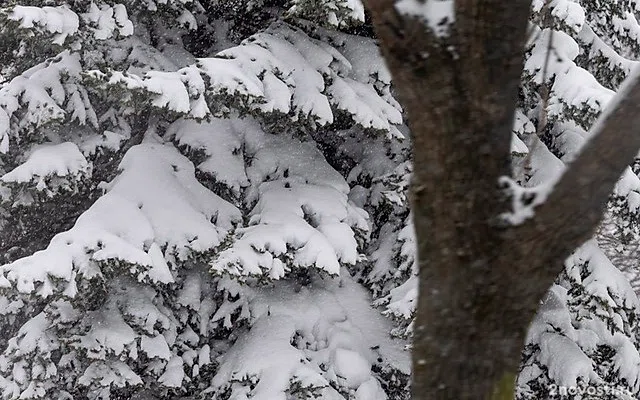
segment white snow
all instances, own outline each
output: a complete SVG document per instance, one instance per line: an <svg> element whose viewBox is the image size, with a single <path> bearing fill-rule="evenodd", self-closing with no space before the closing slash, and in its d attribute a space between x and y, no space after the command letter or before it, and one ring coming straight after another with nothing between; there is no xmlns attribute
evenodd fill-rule
<svg viewBox="0 0 640 400"><path fill-rule="evenodd" d="M252 206L248 226L238 230L238 235L231 247L221 252L212 265L213 270L219 273L226 272L239 275L259 275L265 273L273 279L281 279L291 267L314 267L337 275L341 263L355 264L358 256L355 230L363 232L369 231L366 214L348 201L349 187L340 174L331 167L312 143L300 141L287 135L270 135L257 130L246 130L246 150L252 161L246 172L251 185L245 195L247 204Z"/></svg>
<svg viewBox="0 0 640 400"><path fill-rule="evenodd" d="M378 95L374 88L370 85L362 83L352 79L347 78L345 79L336 79L332 85L328 88L328 92L332 97L332 102L337 108L352 114L355 122L366 128L371 128L386 131L392 131L392 124L401 124L403 120L400 110L399 110Z"/></svg>
<svg viewBox="0 0 640 400"><path fill-rule="evenodd" d="M541 30L535 28L529 45L530 53L525 62L525 70L532 78L534 83L552 82L547 109L547 118L551 119L556 118L562 120L568 115L573 115L576 109L586 109L588 116L594 118L603 111L614 94L612 90L605 88L586 70L577 66L573 61L578 55L580 51L579 47L575 40L565 33L548 29ZM553 54L547 59L549 35L553 35ZM583 128L588 129L589 118L581 118L578 122L583 124ZM546 76L543 76L545 63L547 63Z"/></svg>
<svg viewBox="0 0 640 400"><path fill-rule="evenodd" d="M79 146L82 152L86 156L94 155L100 148L115 151L119 150L122 142L128 138L127 135L120 133L106 130L101 134L97 134L84 139Z"/></svg>
<svg viewBox="0 0 640 400"><path fill-rule="evenodd" d="M566 278L561 276L558 283L551 288L531 325L527 337L527 343L538 344L541 351L534 357L547 369L549 377L560 386L573 387L583 385L597 386L610 384L607 378L603 376L592 358L600 345L607 345L613 350L612 359L615 371L626 380L631 390L638 391L640 356L625 328L630 323L622 319L631 317L639 307L640 303L625 277L611 263L602 252L595 241L591 240L582 246L565 262L566 270ZM519 381L524 383L543 374L534 364L527 364ZM561 284L570 288L583 287L584 293L572 293ZM576 301L581 303L577 308Z"/></svg>
<svg viewBox="0 0 640 400"><path fill-rule="evenodd" d="M333 55L299 30L284 25L277 29L273 29L267 34L261 33L255 36L256 44L260 44L269 50L277 60L287 60L296 89L293 93L292 102L295 110L304 117L313 116L317 118L319 124L323 125L333 122L333 115L327 98L323 93L325 89L324 79L321 73L329 73L329 65L333 60Z"/></svg>
<svg viewBox="0 0 640 400"><path fill-rule="evenodd" d="M91 25L96 27L92 29L95 38L99 40L106 40L118 35L123 37L133 35L133 24L128 17L126 7L121 4L117 4L112 7L106 4L99 6L95 3L91 2L88 12L81 15L84 21Z"/></svg>
<svg viewBox="0 0 640 400"><path fill-rule="evenodd" d="M535 13L540 13L543 7L547 4L552 16L575 32L575 33L579 33L585 25L586 16L585 11L577 0L534 0L532 4L532 8Z"/></svg>
<svg viewBox="0 0 640 400"><path fill-rule="evenodd" d="M575 266L586 264L590 273L583 283L586 291L592 295L596 296L604 303L616 308L618 299L611 297L613 292L629 303L623 305L630 308L640 309L640 303L624 274L615 268L598 246L596 240L590 240L582 246L570 257L565 262L565 264ZM580 273L576 266L572 271L575 275Z"/></svg>
<svg viewBox="0 0 640 400"><path fill-rule="evenodd" d="M20 329L17 336L9 340L6 351L13 352L18 355L32 355L37 351L45 353L58 349L60 345L54 337L46 332L50 327L50 323L44 313L39 313L24 324Z"/></svg>
<svg viewBox="0 0 640 400"><path fill-rule="evenodd" d="M0 88L0 150L7 152L9 145L9 136L15 136L25 130L37 129L50 122L64 119L67 112L62 107L70 93L79 90L75 81L79 76L82 69L79 56L63 50L55 59L36 65ZM87 101L83 106L88 112L88 119L93 125L96 121L92 117L92 108L86 98L80 100ZM20 109L27 111L21 118L14 118L16 113Z"/></svg>
<svg viewBox="0 0 640 400"><path fill-rule="evenodd" d="M166 284L175 282L173 276L162 252L160 248L155 241L150 247L148 253L150 257L152 262L152 266L146 275L150 277L153 281L162 283Z"/></svg>
<svg viewBox="0 0 640 400"><path fill-rule="evenodd" d="M148 219L153 227L156 241L163 244L167 244L170 249L182 249L179 254L184 255L185 249L189 248L195 251L204 251L219 245L224 229L230 229L240 218L239 211L234 207L201 185L195 178L195 168L189 160L182 156L171 146L150 143L134 147L127 153L120 164L120 168L126 171L105 187L111 195L121 196L137 206ZM153 182L153 186L149 186L147 182Z"/></svg>
<svg viewBox="0 0 640 400"><path fill-rule="evenodd" d="M140 342L140 350L146 353L149 358L153 358L157 357L167 361L171 359L171 350L170 350L166 340L162 335L157 335L153 337L143 336Z"/></svg>
<svg viewBox="0 0 640 400"><path fill-rule="evenodd" d="M199 122L181 119L172 124L167 130L167 136L174 139L181 145L185 145L194 150L203 150L207 158L195 167L199 170L211 175L216 181L222 183L231 188L236 196L240 195L241 189L249 185L245 170L245 163L242 152L243 138L244 133L250 130L262 131L257 123L249 119L213 119L208 122Z"/></svg>
<svg viewBox="0 0 640 400"><path fill-rule="evenodd" d="M64 44L67 37L77 33L79 26L79 16L65 5L54 7L45 6L41 8L37 7L16 5L9 16L9 19L20 21L20 27L28 29L37 26L42 28L50 33L56 34L53 43L60 45Z"/></svg>
<svg viewBox="0 0 640 400"><path fill-rule="evenodd" d="M365 15L364 6L360 0L327 0L322 6L329 10L327 22L332 25L337 26L349 26L351 22L350 19L359 22L365 22ZM290 13L296 15L302 8L303 10L308 0L293 0L292 5L288 11ZM311 3L312 8L315 3ZM311 6L307 4L306 7ZM343 15L344 12L347 15Z"/></svg>
<svg viewBox="0 0 640 400"><path fill-rule="evenodd" d="M511 152L514 153L520 154L524 154L528 153L528 149L525 143L514 133L513 132L511 139Z"/></svg>
<svg viewBox="0 0 640 400"><path fill-rule="evenodd" d="M11 182L19 183L28 182L53 175L61 177L65 177L71 175L84 175L89 174L91 170L91 166L80 151L76 144L69 142L58 144L47 144L36 146L32 151L28 158L25 162L1 177L0 180L6 183Z"/></svg>
<svg viewBox="0 0 640 400"><path fill-rule="evenodd" d="M541 335L540 341L541 347L540 360L549 370L549 377L561 386L570 387L577 387L579 377L587 382L592 382L597 383L601 380L594 370L591 359L579 348L575 342L566 337L552 333L545 333Z"/></svg>
<svg viewBox="0 0 640 400"><path fill-rule="evenodd" d="M342 44L338 48L351 66L350 74L356 81L364 83L372 83L378 80L386 84L391 84L391 75L382 56L375 40L355 35L340 35L331 36L333 41Z"/></svg>
<svg viewBox="0 0 640 400"><path fill-rule="evenodd" d="M127 347L134 345L137 335L133 329L129 326L118 312L113 312L113 308L118 306L114 303L109 303L103 310L88 312L86 319L91 325L90 330L80 338L80 341L75 345L86 350L89 358L104 360L108 354L112 353L119 355L123 353Z"/></svg>
<svg viewBox="0 0 640 400"><path fill-rule="evenodd" d="M455 19L454 0L401 0L395 3L396 9L402 14L408 15L422 19L431 29L434 34L438 36L445 36L449 34L449 25L455 23Z"/></svg>
<svg viewBox="0 0 640 400"><path fill-rule="evenodd" d="M219 110L209 110L204 98L205 90L209 95L225 97L233 94L243 107L265 113L278 112L291 115L292 119L304 118L316 125L322 126L334 122L334 109L346 111L361 126L386 132L389 137L403 137L396 126L402 123L401 108L389 91L390 76L373 42L359 42L354 38L340 40L343 49L333 47L324 42L309 36L300 29L281 22L276 22L267 29L246 39L238 46L224 50L214 57L197 59L196 64L178 70L156 71L147 71L140 75L134 72L110 71L107 75L98 71L89 72L98 79L108 77L106 85L123 85L129 89L143 89L153 94L153 105L198 119L208 117L212 112L218 117ZM363 60L364 49L356 49L357 43L364 43L369 51ZM378 80L388 85L379 92L374 86ZM326 81L333 82L328 88Z"/></svg>
<svg viewBox="0 0 640 400"><path fill-rule="evenodd" d="M94 362L89 366L78 380L78 384L85 386L91 386L94 382L97 382L98 386L108 387L111 385L118 387L123 387L126 385L137 385L142 384L142 379L125 363L121 361L106 361L102 362Z"/></svg>
<svg viewBox="0 0 640 400"><path fill-rule="evenodd" d="M231 387L232 396L245 396L255 399L287 399L285 392L292 380L297 380L306 385L327 386L318 393L324 399L342 399L341 395L328 385L329 380L355 389L359 400L387 400L386 396L373 375L371 367L379 357L404 372L409 372L409 353L403 350L404 341L394 341L386 336L390 322L368 306L371 300L365 289L355 282L348 272L343 271L339 279L314 279L311 287L296 288L293 284L282 281L273 286L254 291L251 303L251 314L253 322L250 329L241 335L235 345L221 358L221 367L212 382L217 393ZM248 379L256 384L252 389L234 384L235 380Z"/></svg>
<svg viewBox="0 0 640 400"><path fill-rule="evenodd" d="M181 76L171 72L150 71L145 76L145 85L146 89L153 93L159 94L153 101L153 105L160 108L166 107L170 110L182 113L188 113L190 110L190 98Z"/></svg>
<svg viewBox="0 0 640 400"><path fill-rule="evenodd" d="M175 356L168 361L165 371L158 380L160 384L161 383L165 386L170 387L174 387L178 388L182 386L182 384L184 377L183 361L181 357Z"/></svg>
<svg viewBox="0 0 640 400"><path fill-rule="evenodd" d="M633 68L632 68L629 75L615 94L615 96L611 95L612 99L607 105L606 109L599 116L597 121L593 125L590 130L590 135L597 135L606 121L612 111L616 110L617 107L620 102L627 98L628 94L640 79L640 66L637 65Z"/></svg>
<svg viewBox="0 0 640 400"><path fill-rule="evenodd" d="M16 284L19 292L32 293L37 282L43 283L45 288L51 287L50 280L54 276L70 283L78 272L88 278L102 274L94 261L121 260L139 266L128 272L162 282L171 282L173 278L158 246L165 246L178 257L186 257L193 252L205 251L219 245L227 230L240 220L240 211L202 186L195 178L193 165L172 147L158 144L142 144L129 150L119 166L124 171L113 181L104 187L108 193L99 199L92 207L80 216L71 230L56 235L46 249L0 268L0 274ZM44 296L52 293L40 292Z"/></svg>
<svg viewBox="0 0 640 400"><path fill-rule="evenodd" d="M365 382L370 379L371 364L357 352L342 348L337 348L334 353L332 362L335 374L340 379L345 379L345 386L356 389Z"/></svg>

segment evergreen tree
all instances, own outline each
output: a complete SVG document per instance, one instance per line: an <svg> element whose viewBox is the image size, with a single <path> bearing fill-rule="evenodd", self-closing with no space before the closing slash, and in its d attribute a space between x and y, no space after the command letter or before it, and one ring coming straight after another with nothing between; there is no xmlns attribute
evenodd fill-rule
<svg viewBox="0 0 640 400"><path fill-rule="evenodd" d="M411 170L410 137L391 89L391 79L370 32L359 0L236 1L75 1L13 0L0 9L0 262L0 396L6 399L170 399L196 397L230 399L408 399L408 347L417 296L415 242L407 198ZM527 218L531 203L538 203L587 136L587 131L636 62L639 31L633 2L559 0L533 3L532 27L512 145L516 180L504 180L517 211L507 219ZM640 390L637 328L640 304L625 280L592 240L571 257L531 328L519 379L519 398L544 398L555 385L625 389L635 396ZM640 182L630 168L620 181L609 207L616 233L634 242Z"/></svg>
<svg viewBox="0 0 640 400"><path fill-rule="evenodd" d="M636 62L640 27L634 16L636 6L634 2L600 1L538 1L533 4L534 11L531 38L527 47L521 101L515 133L525 155L516 155L516 176L525 189L519 189L514 196L518 207L527 210L528 204L540 202L563 170L565 162L570 162L588 136L588 131ZM565 263L565 269L549 292L528 333L518 388L518 399L557 398L584 398L595 394L608 398L636 397L639 392L638 318L640 314L638 299L626 279L611 263L599 247L596 239L581 246ZM616 226L620 228L635 223L640 199L640 182L630 167L619 181L609 203L608 214L617 216Z"/></svg>
<svg viewBox="0 0 640 400"><path fill-rule="evenodd" d="M7 399L83 399L212 397L219 398L288 398L383 399L406 395L407 358L403 343L386 337L391 325L372 307L368 292L353 280L348 270L364 259L374 220L350 198L350 187L335 159L323 154L323 138L343 130L390 145L401 138L402 111L390 93L390 79L372 39L332 30L364 22L360 2L317 3L314 10L327 18L315 24L301 19L311 9L304 1L275 10L253 1L235 9L233 2L126 2L119 4L81 0L58 5L36 0L14 2L2 11L2 35L12 40L2 50L3 63L0 113L2 234L0 240L6 262L0 269L0 309L3 334L0 344L0 394ZM256 25L239 26L248 15Z"/></svg>

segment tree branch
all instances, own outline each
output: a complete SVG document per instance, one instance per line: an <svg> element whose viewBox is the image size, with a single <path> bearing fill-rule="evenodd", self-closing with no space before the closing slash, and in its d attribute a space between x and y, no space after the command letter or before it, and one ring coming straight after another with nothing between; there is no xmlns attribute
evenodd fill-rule
<svg viewBox="0 0 640 400"><path fill-rule="evenodd" d="M627 80L592 129L590 138L556 184L546 201L536 208L535 216L520 227L512 229L510 242L518 243L518 257L535 257L541 259L535 270L527 274L538 274L539 287L530 289L539 292L547 289L561 270L560 260L564 260L577 248L593 236L601 220L606 204L619 178L627 167L632 163L640 148L640 71L636 70Z"/></svg>

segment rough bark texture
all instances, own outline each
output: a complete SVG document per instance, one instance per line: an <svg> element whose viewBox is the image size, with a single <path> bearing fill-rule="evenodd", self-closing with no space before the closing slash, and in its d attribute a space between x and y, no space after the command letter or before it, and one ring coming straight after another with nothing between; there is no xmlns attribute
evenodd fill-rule
<svg viewBox="0 0 640 400"><path fill-rule="evenodd" d="M601 131L588 145L559 182L547 201L537 209L535 218L517 227L507 227L499 223L499 215L509 209L498 187L499 177L510 175L510 141L518 87L522 71L523 53L530 2L526 0L455 0L455 26L447 37L435 37L421 20L396 13L393 0L368 0L367 4L400 100L407 114L414 142L414 173L412 186L412 204L417 237L420 274L420 291L413 351L413 399L482 400L505 400L513 397L514 384L527 327L542 297L562 268L563 260L593 234L609 195L618 177L640 149L640 137L632 128L640 125L640 81L636 81L629 95L601 125Z"/></svg>

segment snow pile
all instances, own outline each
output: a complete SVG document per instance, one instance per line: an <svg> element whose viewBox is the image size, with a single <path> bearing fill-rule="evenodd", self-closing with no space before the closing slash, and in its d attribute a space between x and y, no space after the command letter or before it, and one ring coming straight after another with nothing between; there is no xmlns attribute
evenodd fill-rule
<svg viewBox="0 0 640 400"><path fill-rule="evenodd" d="M248 226L238 229L236 237L229 248L222 251L213 265L215 271L240 275L260 275L264 273L277 280L293 268L314 266L336 275L341 263L354 264L358 258L358 239L369 230L366 213L349 203L347 196L349 188L343 178L331 167L311 142L304 142L285 134L273 135L265 133L258 124L249 119L231 119L202 124L186 121L179 121L170 127L167 134L192 150L203 150L205 157L197 169L212 175L218 182L229 186L237 196L241 188L246 188L245 205L250 209ZM220 175L218 166L222 163L229 168L225 175ZM251 157L251 165L245 169L243 157Z"/></svg>
<svg viewBox="0 0 640 400"><path fill-rule="evenodd" d="M25 186L81 178L83 202L68 202L74 218L58 218L23 257L0 267L0 350L0 393L6 398L178 398L210 391L279 397L321 392L336 398L381 399L407 391L408 355L386 338L391 327L362 288L336 277L364 262L373 221L352 193L344 168L322 141L334 133L334 122L353 131L350 151L369 152L357 138L396 144L402 121L401 108L391 94L391 78L372 39L331 30L331 24L345 28L364 21L363 5L358 0L298 1L288 15L298 15L311 3L326 18L325 29L305 20L289 24L278 18L267 27L261 25L270 11L247 4L232 12L258 12L259 30L235 25L230 19L212 21L196 3L170 0L138 4L93 2L66 7L77 22L60 45L52 46L50 38L61 33L49 8L35 8L7 25L19 32L20 49L38 48L38 54L16 53L2 75L12 79L0 87L0 132L3 204ZM15 226L30 222L30 211L52 210L61 197L32 196L31 203L22 202ZM245 364L245 357L270 351L261 341L270 336L277 356ZM365 167L384 175L393 164L370 158ZM0 238L0 246L14 245L18 231ZM200 34L215 45L203 49ZM42 223L50 223L54 216L46 215ZM0 212L0 225L8 222ZM71 29L66 16L62 26Z"/></svg>
<svg viewBox="0 0 640 400"><path fill-rule="evenodd" d="M514 209L533 214L532 207L539 203L570 162L575 158L590 135L597 131L597 122L617 100L611 100L625 77L630 74L637 62L624 57L634 50L634 32L640 28L628 15L631 3L599 4L566 0L555 0L548 3L550 15L543 18L543 2L534 2L534 24L525 56L525 77L519 111L516 120L518 126L538 124L537 129L513 129L515 133L528 150L515 159L514 170L517 199ZM596 241L592 240L583 245L566 260L564 270L547 296L529 331L518 381L517 398L521 400L545 398L553 395L550 391L555 385L615 393L622 390L636 396L639 391L638 380L637 325L640 312L640 303L625 278L606 257ZM640 201L640 179L628 168L617 184L608 208L609 212L619 216L622 230L626 226L634 226ZM608 22L619 17L630 24L624 32ZM544 85L549 89L549 102L541 104L540 95ZM547 54L551 42L551 54ZM548 55L548 64L544 75Z"/></svg>
<svg viewBox="0 0 640 400"><path fill-rule="evenodd" d="M50 357L54 350L63 350L64 356L58 366L61 379L90 387L92 391L108 394L114 387L142 384L141 377L131 369L140 352L153 362L145 374L155 375L165 386L181 386L183 378L176 378L176 365L183 376L182 359L177 359L173 348L177 336L175 316L157 300L157 294L152 285L167 285L175 282L178 272L170 270L173 263L211 250L222 243L227 233L241 218L238 210L199 184L194 175L194 166L172 147L154 143L146 143L131 148L120 164L122 173L104 188L108 192L79 218L71 230L57 235L46 249L0 268L0 278L2 314L10 320L30 311L20 294L49 298L49 306L40 314L35 315L20 330L0 357L0 386L5 394L12 393L28 398L34 393L46 393L54 387L52 366L45 366L46 374L38 368L43 352ZM29 335L39 335L51 342L46 349L39 349L39 357L29 357L37 349L28 347L20 332L29 328ZM88 353L90 364L77 359L78 355L74 349ZM34 324L42 325L46 321L52 325L37 332L30 327ZM81 314L77 307L88 301L89 310ZM14 373L17 367L24 370L22 375Z"/></svg>
<svg viewBox="0 0 640 400"><path fill-rule="evenodd" d="M60 122L67 118L71 121L76 121L80 124L90 124L95 126L99 123L88 98L87 91L77 82L82 69L78 55L64 50L58 57L38 65L18 76L5 85L0 90L0 153L9 152L10 136L25 135L54 122ZM26 114L19 117L21 110L29 110Z"/></svg>
<svg viewBox="0 0 640 400"><path fill-rule="evenodd" d="M92 29L94 37L99 40L104 40L118 36L125 37L133 34L133 23L129 20L126 7L121 4L116 4L112 6L104 4L99 7L93 1L90 5L87 13L82 14L82 18L87 25L94 26Z"/></svg>
<svg viewBox="0 0 640 400"><path fill-rule="evenodd" d="M209 178L231 189L235 198L239 198L242 190L250 184L245 169L245 164L243 153L244 135L251 131L257 131L258 135L262 134L262 129L257 122L251 119L213 119L208 122L199 123L191 120L178 120L169 127L166 134L181 146L188 148L187 153L203 152L203 160L196 166L199 171L206 173Z"/></svg>
<svg viewBox="0 0 640 400"><path fill-rule="evenodd" d="M574 115L579 108L581 113L586 113L585 117L577 120L578 124L587 130L615 93L604 87L587 71L577 66L574 62L579 53L579 47L575 40L563 32L546 29L534 32L530 47L530 54L525 63L525 72L530 74L532 83L540 84L544 82L552 83L547 108L548 118L553 120L558 119L563 120L568 116ZM550 35L553 35L553 46L554 56L549 58L546 77L541 75L546 71L543 67L547 59L547 50Z"/></svg>
<svg viewBox="0 0 640 400"><path fill-rule="evenodd" d="M373 217L380 219L371 234L370 256L361 273L365 282L373 292L376 306L380 307L384 314L392 318L396 324L390 333L395 337L407 338L413 334L413 321L417 304L418 272L415 234L407 196L410 181L411 165L405 154L407 143L391 149L374 142L368 143L369 149L364 154L356 155L363 158L351 172L350 177L356 181L372 179L370 187L356 186L352 191L352 197L359 199L357 204L362 204ZM384 166L380 175L374 175L377 168ZM385 166L388 161L392 166Z"/></svg>
<svg viewBox="0 0 640 400"><path fill-rule="evenodd" d="M560 29L575 33L579 33L585 25L586 19L586 14L584 9L578 1L570 0L552 0L548 1L544 0L534 0L532 3L532 10L536 19L545 17L541 13L545 7L549 10L551 15L554 19Z"/></svg>
<svg viewBox="0 0 640 400"><path fill-rule="evenodd" d="M253 1L233 7L222 1L203 8L196 2L146 0L140 3L95 1L56 7L21 7L2 10L0 36L16 46L1 49L3 83L0 89L0 191L0 250L12 255L0 269L0 370L0 398L25 399L176 399L200 395L208 388L212 396L287 398L321 393L336 399L383 399L406 393L409 368L405 342L387 338L393 328L371 304L372 299L348 274L367 262L369 236L375 223L363 209L367 202L352 193L347 169L327 145L338 125L352 131L348 151L369 153L360 140L393 143L401 136L402 110L391 94L391 79L373 39L338 32L364 22L364 8L359 0L303 0L267 8ZM363 166L382 176L396 165L370 157ZM293 17L315 13L311 23ZM389 189L384 198L398 197ZM385 155L382 146L372 152Z"/></svg>
<svg viewBox="0 0 640 400"><path fill-rule="evenodd" d="M205 252L219 245L230 228L241 219L237 209L203 187L195 179L193 165L173 148L155 144L144 144L131 149L121 163L122 174L105 187L107 193L79 218L71 230L57 235L46 249L0 268L0 281L5 288L14 286L21 293L34 293L46 297L61 291L74 298L76 291L76 276L86 279L99 278L104 279L112 267L119 265L139 279L149 276L154 281L172 281L161 248L179 258L185 258L192 252ZM153 191L144 182L154 182ZM110 268L103 271L101 267L103 263Z"/></svg>
<svg viewBox="0 0 640 400"><path fill-rule="evenodd" d="M99 5L92 1L85 13L76 13L66 5L53 7L47 6L43 7L25 6L18 5L9 10L0 10L7 15L8 19L19 22L21 29L35 29L41 33L47 33L54 34L53 43L62 46L68 38L78 34L84 30L81 24L90 26L94 38L98 40L105 40L116 36L125 37L133 34L133 23L129 20L126 7L121 4L110 5L104 4Z"/></svg>
<svg viewBox="0 0 640 400"><path fill-rule="evenodd" d="M544 381L567 387L609 387L610 391L623 387L615 380L611 381L608 375L610 371L608 366L612 365L618 376L623 379L630 393L637 393L640 389L640 356L636 348L638 344L634 334L640 309L640 303L625 277L605 257L593 239L581 247L566 262L567 268L560 278L560 282L550 290L529 330L521 373L519 377L520 395L525 397L535 392L534 387Z"/></svg>
<svg viewBox="0 0 640 400"><path fill-rule="evenodd" d="M397 234L397 242L390 253L399 258L400 262L391 279L404 280L401 284L388 290L388 294L374 302L379 306L386 306L385 314L392 316L399 322L399 326L392 331L393 334L402 337L410 337L413 332L413 320L417 306L418 286L418 271L415 235L411 213L406 219L405 224ZM378 281L391 278L383 276L384 272L389 266L384 264L390 262L385 257L386 247L381 247L374 253L375 265L368 278L372 281Z"/></svg>
<svg viewBox="0 0 640 400"><path fill-rule="evenodd" d="M612 88L619 86L632 69L638 62L623 57L605 43L605 41L598 36L589 25L585 25L579 34L577 39L583 45L583 52L587 55L586 59L590 62L584 67L591 73L601 82L607 87ZM603 64L607 68L602 68Z"/></svg>

